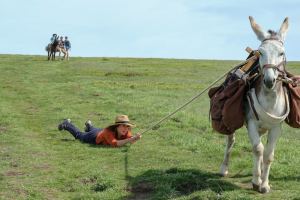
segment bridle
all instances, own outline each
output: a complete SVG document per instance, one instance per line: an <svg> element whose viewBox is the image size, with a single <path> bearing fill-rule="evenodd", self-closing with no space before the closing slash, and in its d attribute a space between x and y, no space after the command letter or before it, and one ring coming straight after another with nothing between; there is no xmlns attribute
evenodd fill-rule
<svg viewBox="0 0 300 200"><path fill-rule="evenodd" d="M263 74L261 69L265 69L272 68L278 71L279 73L279 74L276 80L278 81L282 81L283 83L290 84L294 87L299 86L300 86L298 82L288 77L294 76L293 75L286 71L286 65L287 63L285 53L283 59L279 64L276 65L272 64L265 64L262 68L258 67L258 76L262 76ZM268 40L275 40L283 44L283 41L277 38L271 38L261 41L264 42ZM281 68L281 66L283 66L283 70L279 68ZM257 52L259 53L258 50Z"/></svg>
<svg viewBox="0 0 300 200"><path fill-rule="evenodd" d="M286 60L284 56L284 60L279 63L280 64L275 65L271 64L267 64L263 65L262 69L269 69L271 68L276 70L280 73L279 76L286 76L286 69L285 71L286 64ZM282 66L283 66L283 70L279 68Z"/></svg>
<svg viewBox="0 0 300 200"><path fill-rule="evenodd" d="M255 91L255 88L252 88L248 91L247 98L249 105L249 106L252 111L252 112L257 120L261 120L266 121L272 124L276 124L281 122L286 118L289 113L290 109L288 101L288 96L285 86L284 89L284 96L286 104L286 109L285 113L281 116L276 116L272 114L267 112L260 104ZM292 79L287 78L286 67L286 57L284 53L283 56L283 60L279 63L277 65L273 64L265 64L261 67L258 67L258 77L262 77L263 75L263 69L270 69L270 68L275 70L279 73L277 78L276 81L281 81L286 83ZM283 44L281 40L273 38L269 38L262 41L263 42L267 40L275 40Z"/></svg>
<svg viewBox="0 0 300 200"><path fill-rule="evenodd" d="M271 64L266 64L262 66L262 69L269 69L271 68L278 71L279 73L277 80L285 82L284 80L287 79L286 66L286 57L284 53L283 56L283 60L279 63L277 65ZM270 40L274 40L280 42L283 46L283 41L275 37L270 37L272 38L268 38L262 41L263 44L266 41ZM262 70L259 70L259 75L263 75L262 72ZM283 67L283 70L279 68Z"/></svg>

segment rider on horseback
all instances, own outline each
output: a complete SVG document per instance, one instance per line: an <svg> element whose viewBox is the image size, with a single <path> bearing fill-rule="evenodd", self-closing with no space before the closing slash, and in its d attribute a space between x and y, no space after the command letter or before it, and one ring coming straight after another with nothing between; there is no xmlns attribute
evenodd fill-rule
<svg viewBox="0 0 300 200"><path fill-rule="evenodd" d="M55 40L56 39L58 38L57 34L53 34L50 40L50 42L52 45Z"/></svg>

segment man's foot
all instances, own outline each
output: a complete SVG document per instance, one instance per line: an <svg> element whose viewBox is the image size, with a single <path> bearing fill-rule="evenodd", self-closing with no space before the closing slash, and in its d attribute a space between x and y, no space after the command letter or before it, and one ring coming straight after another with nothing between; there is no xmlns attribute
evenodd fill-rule
<svg viewBox="0 0 300 200"><path fill-rule="evenodd" d="M60 131L64 130L67 124L72 122L71 121L70 119L64 119L63 122L58 125L58 130Z"/></svg>
<svg viewBox="0 0 300 200"><path fill-rule="evenodd" d="M85 130L84 128L85 132L89 132L92 126L92 124L91 120L87 120L85 123Z"/></svg>

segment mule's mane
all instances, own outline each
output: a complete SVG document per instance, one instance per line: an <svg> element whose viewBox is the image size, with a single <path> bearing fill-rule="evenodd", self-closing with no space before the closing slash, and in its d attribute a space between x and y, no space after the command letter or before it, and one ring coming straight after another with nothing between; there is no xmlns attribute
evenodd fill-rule
<svg viewBox="0 0 300 200"><path fill-rule="evenodd" d="M270 34L267 38L262 41L263 42L269 40L276 40L282 43L283 45L283 42L280 38L280 37L277 32L272 30L268 30L269 35Z"/></svg>
<svg viewBox="0 0 300 200"><path fill-rule="evenodd" d="M270 35L271 36L267 39L276 40L280 40L280 38L277 32L273 30L268 30L268 32Z"/></svg>
<svg viewBox="0 0 300 200"><path fill-rule="evenodd" d="M277 36L277 32L273 30L268 30L268 32L271 36L272 37Z"/></svg>

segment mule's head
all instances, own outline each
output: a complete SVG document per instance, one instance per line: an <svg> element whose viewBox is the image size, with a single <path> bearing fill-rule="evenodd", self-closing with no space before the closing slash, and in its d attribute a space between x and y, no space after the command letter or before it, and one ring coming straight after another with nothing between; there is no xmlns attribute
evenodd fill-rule
<svg viewBox="0 0 300 200"><path fill-rule="evenodd" d="M249 17L251 26L256 35L258 39L262 42L258 50L260 54L260 58L259 61L263 77L263 81L265 88L270 89L274 89L277 79L280 74L284 73L285 59L285 50L283 45L288 28L288 18L285 18L278 32L272 31L270 30L266 32L256 23L252 16Z"/></svg>

